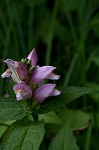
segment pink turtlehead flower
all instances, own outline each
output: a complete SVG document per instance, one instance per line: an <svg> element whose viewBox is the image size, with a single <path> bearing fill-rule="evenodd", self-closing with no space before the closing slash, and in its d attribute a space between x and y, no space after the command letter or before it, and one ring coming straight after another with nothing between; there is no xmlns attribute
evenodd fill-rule
<svg viewBox="0 0 99 150"><path fill-rule="evenodd" d="M26 67L23 62L19 62L11 60L12 59L8 59L3 62L7 63L7 65L9 69L6 70L1 76L2 78L9 77L10 77L10 74L12 78L15 83L20 83L22 81L27 81L28 77L28 72Z"/></svg>
<svg viewBox="0 0 99 150"><path fill-rule="evenodd" d="M20 82L22 83L16 84L13 88L13 89L16 94L16 96L17 100L28 99L30 99L32 96L32 89L28 86L27 86L25 82Z"/></svg>
<svg viewBox="0 0 99 150"><path fill-rule="evenodd" d="M21 81L19 76L17 72L18 62L16 61L10 60L12 59L8 59L4 61L7 65L9 70L10 70L11 74L11 76L13 80L15 83L19 83ZM3 73L1 76L2 78Z"/></svg>
<svg viewBox="0 0 99 150"><path fill-rule="evenodd" d="M44 80L49 79L54 80L58 80L60 77L60 75L58 75L54 74L54 69L55 71L56 67L50 66L45 66L39 67L37 64L37 60L38 60L37 56L36 51L34 48L28 56L27 59L23 59L21 63L21 60L20 62L14 61L10 59L5 60L3 61L7 64L8 68L1 76L3 78L7 77L6 78L11 76L14 82L17 83L13 88L14 91L16 95L17 100L27 99L31 99L31 98L39 102L40 103L44 101L47 97L51 96L55 96L60 94L61 92L55 88L56 84L50 84L52 83L41 85L42 84Z"/></svg>
<svg viewBox="0 0 99 150"><path fill-rule="evenodd" d="M57 75L53 73L54 69L56 69L56 67L50 66L44 66L42 67L37 67L34 71L32 75L31 80L30 82L35 84L39 84L45 80L46 79L58 80L60 77L60 75Z"/></svg>
<svg viewBox="0 0 99 150"><path fill-rule="evenodd" d="M31 65L34 66L36 66L38 60L37 55L35 48L34 48L28 56L27 59L29 59L31 61Z"/></svg>
<svg viewBox="0 0 99 150"><path fill-rule="evenodd" d="M60 95L61 92L59 90L55 89L56 84L45 84L41 86L35 90L33 94L33 98L37 101L41 103L42 102L48 97L51 96L55 96Z"/></svg>

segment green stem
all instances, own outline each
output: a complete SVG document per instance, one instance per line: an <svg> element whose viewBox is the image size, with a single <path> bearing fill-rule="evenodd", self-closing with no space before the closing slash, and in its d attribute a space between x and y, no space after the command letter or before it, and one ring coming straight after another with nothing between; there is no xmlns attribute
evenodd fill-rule
<svg viewBox="0 0 99 150"><path fill-rule="evenodd" d="M0 126L3 126L10 127L10 125L4 123L0 123Z"/></svg>
<svg viewBox="0 0 99 150"><path fill-rule="evenodd" d="M47 47L46 56L45 65L46 65L50 64L51 56L52 43L54 30L55 26L55 22L58 10L59 2L59 0L56 0L54 6L54 8L51 21L50 23L50 27L47 41Z"/></svg>
<svg viewBox="0 0 99 150"><path fill-rule="evenodd" d="M64 84L64 86L67 86L69 82L74 68L78 58L78 54L76 53L73 58L68 71L65 77Z"/></svg>
<svg viewBox="0 0 99 150"><path fill-rule="evenodd" d="M69 24L70 28L73 39L75 47L77 46L77 40L74 24L73 26L73 22L70 14L67 10L66 13Z"/></svg>
<svg viewBox="0 0 99 150"><path fill-rule="evenodd" d="M18 12L17 8L14 3L13 8L14 17L16 22L15 21L16 25L16 29L18 33L19 39L20 37L20 42L23 54L23 57L25 57L25 52L26 46L24 38L23 31L21 24L21 22Z"/></svg>
<svg viewBox="0 0 99 150"><path fill-rule="evenodd" d="M36 113L32 112L32 116L35 123L36 122L38 121L38 115Z"/></svg>
<svg viewBox="0 0 99 150"><path fill-rule="evenodd" d="M47 150L47 149L44 139L41 144L42 148L42 150Z"/></svg>
<svg viewBox="0 0 99 150"><path fill-rule="evenodd" d="M4 59L8 56L9 51L8 53L8 49L10 40L11 33L13 26L14 21L13 18L13 14L10 9L10 7L8 1L6 1L6 9L9 15L9 22L10 22L6 29L6 34L5 38L4 42L5 40L4 45L4 50L2 56L3 60ZM2 73L5 71L6 67L6 64L5 66L2 62L1 67L1 71ZM4 87L4 80L3 82L2 78L0 78L0 83L1 87ZM3 88L1 88L0 91L0 96L4 95L3 94Z"/></svg>
<svg viewBox="0 0 99 150"><path fill-rule="evenodd" d="M92 123L88 129L87 134L86 140L85 149L86 150L90 150L91 137L92 133Z"/></svg>
<svg viewBox="0 0 99 150"><path fill-rule="evenodd" d="M30 49L34 48L32 47L33 45L33 40L34 42L33 38L34 40L33 33L33 26L34 12L34 3L32 2L29 6L29 11L28 24L28 49L30 52Z"/></svg>

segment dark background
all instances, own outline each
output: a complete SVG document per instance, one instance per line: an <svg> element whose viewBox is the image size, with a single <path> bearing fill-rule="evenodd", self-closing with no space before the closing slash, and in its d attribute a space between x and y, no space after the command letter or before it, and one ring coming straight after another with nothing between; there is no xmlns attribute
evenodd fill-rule
<svg viewBox="0 0 99 150"><path fill-rule="evenodd" d="M52 65L57 67L56 73L61 74L61 79L57 83L58 86L66 85L64 86L72 85L90 87L92 87L99 90L99 0L20 0L0 0L0 75L6 70L6 65L2 63L2 60L9 58L19 61L21 58L25 58L35 46L39 58L38 63L40 66L45 65ZM69 107L73 109L80 109L90 114L91 122L88 129L77 134L77 141L80 146L82 150L99 150L99 93L87 96L84 96L81 100L71 103ZM2 79L0 79L0 95L4 94L5 81Z"/></svg>

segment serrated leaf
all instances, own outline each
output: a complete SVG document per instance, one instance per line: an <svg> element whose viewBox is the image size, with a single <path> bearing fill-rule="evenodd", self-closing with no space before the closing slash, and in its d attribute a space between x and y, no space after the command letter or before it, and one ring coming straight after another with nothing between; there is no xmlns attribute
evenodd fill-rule
<svg viewBox="0 0 99 150"><path fill-rule="evenodd" d="M10 135L6 144L4 148L4 150L39 150L39 147L43 139L44 133L44 122L40 122L32 124L25 126L20 126L15 128Z"/></svg>
<svg viewBox="0 0 99 150"><path fill-rule="evenodd" d="M87 126L88 128L90 117L89 119L89 115L83 112L79 111L75 110L77 111L73 110L64 110L64 111L59 113L58 117L59 117L63 124L67 124L72 130L82 130L86 128Z"/></svg>
<svg viewBox="0 0 99 150"><path fill-rule="evenodd" d="M94 90L91 88L79 87L73 86L69 86L71 87L63 87L59 89L61 92L62 93L58 96L54 97L50 97L42 103L40 109L35 111L37 111L37 113L46 113L53 110L54 112L57 108L58 109L63 106L64 106L68 103L74 100L75 100L80 97L89 93L93 92Z"/></svg>
<svg viewBox="0 0 99 150"><path fill-rule="evenodd" d="M76 143L76 140L70 128L66 125L65 125L56 136L53 140L49 148L49 150L79 150L79 149Z"/></svg>
<svg viewBox="0 0 99 150"><path fill-rule="evenodd" d="M4 99L0 101L0 120L3 121L13 120L17 120L21 119L27 115L27 110L25 105L23 105L19 102L17 102L13 99L9 99L11 98L4 100L6 99Z"/></svg>
<svg viewBox="0 0 99 150"><path fill-rule="evenodd" d="M59 89L62 91L61 98L65 98L66 99L66 103L68 103L82 96L94 91L92 88L79 87L73 86L69 86L71 87L64 87Z"/></svg>
<svg viewBox="0 0 99 150"><path fill-rule="evenodd" d="M78 110L71 110L65 109L61 109L59 112L55 113L56 112L51 112L44 114L39 115L39 119L41 120L43 119L46 123L45 127L46 131L47 134L49 135L53 133L57 133L60 129L60 128L64 126L64 124L68 125L73 131L76 130L76 131L79 130L83 130L88 127L90 119L88 114L85 113Z"/></svg>

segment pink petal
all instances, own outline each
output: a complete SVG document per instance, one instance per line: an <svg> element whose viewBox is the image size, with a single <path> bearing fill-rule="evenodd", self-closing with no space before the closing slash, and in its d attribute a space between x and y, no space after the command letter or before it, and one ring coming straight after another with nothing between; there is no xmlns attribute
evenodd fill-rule
<svg viewBox="0 0 99 150"><path fill-rule="evenodd" d="M31 60L31 65L36 66L38 60L37 55L35 48L34 48L28 56L27 58L30 60Z"/></svg>
<svg viewBox="0 0 99 150"><path fill-rule="evenodd" d="M57 90L58 89L53 89L53 90L50 96L56 96L61 94L61 91Z"/></svg>
<svg viewBox="0 0 99 150"><path fill-rule="evenodd" d="M37 101L41 103L42 102L48 97L51 96L55 96L60 94L60 91L56 90L55 88L56 84L45 84L41 86L35 90L33 94L33 98Z"/></svg>
<svg viewBox="0 0 99 150"><path fill-rule="evenodd" d="M10 69L8 69L0 76L3 78L7 78L11 76L11 74Z"/></svg>
<svg viewBox="0 0 99 150"><path fill-rule="evenodd" d="M9 68L9 64L14 64L14 61L12 59L8 59L3 61L3 62L7 63L7 64Z"/></svg>
<svg viewBox="0 0 99 150"><path fill-rule="evenodd" d="M26 67L23 62L20 62L18 63L17 72L19 76L22 81L27 81L28 79L28 72Z"/></svg>
<svg viewBox="0 0 99 150"><path fill-rule="evenodd" d="M58 75L57 75L52 72L53 73L49 73L51 74L46 78L49 79L53 80L57 80L62 76Z"/></svg>
<svg viewBox="0 0 99 150"><path fill-rule="evenodd" d="M30 99L32 96L32 92L31 88L27 85L26 86L25 82L20 82L22 83L16 84L13 88L13 89L16 94L17 101L18 100L27 99Z"/></svg>
<svg viewBox="0 0 99 150"><path fill-rule="evenodd" d="M31 78L31 83L39 84L49 77L51 73L52 71L53 73L53 70L57 67L49 66L44 66L42 67L38 67L35 69Z"/></svg>

